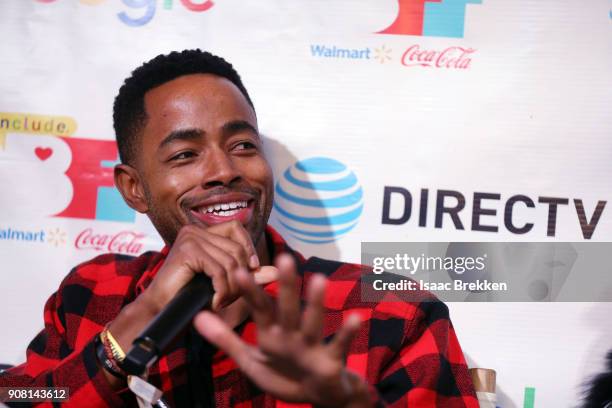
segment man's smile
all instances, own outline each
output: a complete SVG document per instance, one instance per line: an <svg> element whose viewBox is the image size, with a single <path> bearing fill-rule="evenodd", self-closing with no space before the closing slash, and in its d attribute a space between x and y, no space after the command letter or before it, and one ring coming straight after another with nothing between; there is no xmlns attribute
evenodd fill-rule
<svg viewBox="0 0 612 408"><path fill-rule="evenodd" d="M237 220L243 225L248 224L252 218L253 214L255 200L251 194L243 193L239 193L217 194L207 199L190 206L189 210L191 217L207 225L213 225L232 220Z"/></svg>

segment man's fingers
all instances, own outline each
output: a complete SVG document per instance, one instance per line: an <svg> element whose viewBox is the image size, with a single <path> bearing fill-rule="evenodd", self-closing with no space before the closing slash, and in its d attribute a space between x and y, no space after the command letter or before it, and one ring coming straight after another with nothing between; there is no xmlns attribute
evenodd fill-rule
<svg viewBox="0 0 612 408"><path fill-rule="evenodd" d="M249 260L252 243L247 246L242 242L235 240L232 236L228 237L222 236L208 230L204 232L202 239L208 245L212 244L220 249L242 266L249 268Z"/></svg>
<svg viewBox="0 0 612 408"><path fill-rule="evenodd" d="M227 282L228 288L228 292L223 300L233 301L238 295L239 289L235 279L236 270L241 267L245 268L247 265L242 261L236 258L231 254L225 250L210 242L206 243L207 244L202 243L203 251L207 252L222 268L221 272L224 276L214 277L218 279L222 278ZM211 277L211 273L205 270L204 272Z"/></svg>
<svg viewBox="0 0 612 408"><path fill-rule="evenodd" d="M253 276L243 269L239 269L236 275L236 279L245 300L251 308L253 319L259 328L265 328L274 322L274 311L271 301L265 292L255 282Z"/></svg>
<svg viewBox="0 0 612 408"><path fill-rule="evenodd" d="M223 266L203 248L193 262L194 264L189 267L195 271L201 271L211 278L215 292L212 302L212 306L213 310L217 310L221 306L221 302L226 302L230 293L230 288L227 279L227 275Z"/></svg>
<svg viewBox="0 0 612 408"><path fill-rule="evenodd" d="M194 325L198 332L212 344L218 348L223 350L240 365L243 360L248 357L248 347L234 331L217 316L212 313L207 311L202 311L194 319Z"/></svg>
<svg viewBox="0 0 612 408"><path fill-rule="evenodd" d="M219 307L226 306L235 300L239 294L239 289L235 279L236 271L240 268L250 268L250 264L254 264L251 259L251 252L255 250L249 236L241 225L234 226L235 223L229 222L230 223L216 225L207 229L198 230L198 234L195 238L199 243L202 251L207 253L210 258L214 259L215 263L220 265L221 271L216 268L213 270L204 269L205 273L213 278L213 282L217 293L213 299L213 310L218 310ZM221 292L216 288L222 287ZM222 288L227 285L227 289ZM216 231L213 227L217 227Z"/></svg>
<svg viewBox="0 0 612 408"><path fill-rule="evenodd" d="M326 279L323 275L317 274L311 278L307 291L307 299L308 303L304 312L302 324L302 332L307 342L314 344L320 341L322 336L323 320L323 303L326 285Z"/></svg>
<svg viewBox="0 0 612 408"><path fill-rule="evenodd" d="M215 225L208 228L207 231L214 234L227 238L239 244L245 252L245 262L251 270L260 266L260 264L255 247L249 234L245 229L240 222L234 220L229 222Z"/></svg>
<svg viewBox="0 0 612 408"><path fill-rule="evenodd" d="M257 269L253 274L253 277L257 285L265 285L278 280L279 276L279 272L277 268L273 266L263 266Z"/></svg>
<svg viewBox="0 0 612 408"><path fill-rule="evenodd" d="M348 351L350 344L357 333L361 322L359 315L355 314L351 314L345 321L340 329L329 344L330 351L333 357L339 359L343 359Z"/></svg>
<svg viewBox="0 0 612 408"><path fill-rule="evenodd" d="M283 254L276 258L276 266L279 271L279 299L278 303L279 317L279 324L286 330L294 330L299 327L300 315L300 299L297 287L297 278L295 268L295 263L289 254Z"/></svg>

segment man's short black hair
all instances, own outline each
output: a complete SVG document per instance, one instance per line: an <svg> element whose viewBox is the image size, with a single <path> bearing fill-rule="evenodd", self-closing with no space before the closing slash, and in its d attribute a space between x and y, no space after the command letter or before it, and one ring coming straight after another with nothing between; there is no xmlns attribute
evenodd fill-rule
<svg viewBox="0 0 612 408"><path fill-rule="evenodd" d="M240 77L231 64L222 58L198 49L159 55L134 70L131 75L124 81L114 102L113 113L113 122L121 163L132 164L137 153L137 135L146 123L147 117L144 105L144 94L150 90L183 75L196 74L213 74L228 79L239 89L253 109L255 109L246 89L243 84Z"/></svg>

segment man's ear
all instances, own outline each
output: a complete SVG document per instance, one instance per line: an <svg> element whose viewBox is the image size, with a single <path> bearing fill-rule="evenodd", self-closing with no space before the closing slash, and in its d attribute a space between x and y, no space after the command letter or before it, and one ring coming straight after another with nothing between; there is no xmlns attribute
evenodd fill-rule
<svg viewBox="0 0 612 408"><path fill-rule="evenodd" d="M124 164L115 165L114 172L114 178L115 184L127 204L133 209L141 213L147 213L149 210L144 192L144 188L138 173L136 169L131 166Z"/></svg>

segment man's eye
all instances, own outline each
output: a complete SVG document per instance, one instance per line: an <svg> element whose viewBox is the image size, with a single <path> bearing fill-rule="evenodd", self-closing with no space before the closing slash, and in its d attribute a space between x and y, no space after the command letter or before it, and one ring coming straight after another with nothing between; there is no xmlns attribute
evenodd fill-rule
<svg viewBox="0 0 612 408"><path fill-rule="evenodd" d="M234 148L236 150L245 150L256 149L257 147L258 146L254 143L248 141L244 141L237 144Z"/></svg>
<svg viewBox="0 0 612 408"><path fill-rule="evenodd" d="M195 156L196 155L192 152L187 151L185 152L181 152L171 157L170 161L180 160L184 160Z"/></svg>

